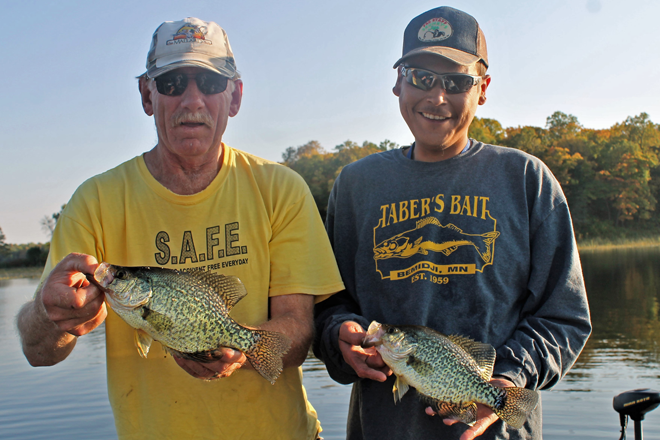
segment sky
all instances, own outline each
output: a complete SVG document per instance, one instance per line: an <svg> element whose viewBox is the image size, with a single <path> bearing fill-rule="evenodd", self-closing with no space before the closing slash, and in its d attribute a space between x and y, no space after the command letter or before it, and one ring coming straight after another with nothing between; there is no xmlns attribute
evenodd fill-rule
<svg viewBox="0 0 660 440"><path fill-rule="evenodd" d="M656 34L660 3L654 0L549 0L543 1L457 0L449 3L391 0L343 0L327 2L246 0L180 1L158 0L69 1L28 0L2 3L6 34L0 47L5 83L0 96L0 226L8 243L48 242L50 238L39 222L59 210L83 181L151 149L157 143L154 122L142 110L135 77L143 73L152 34L160 23L193 16L220 24L226 31L245 85L240 113L230 120L223 141L231 146L274 161L281 161L283 151L317 139L328 152L345 140L380 142L387 139L405 146L414 140L399 112L397 99L391 92L396 76L393 64L401 55L403 32L410 19L441 4L460 9L476 17L487 39L491 79L487 103L479 108L476 116L496 119L505 127L528 125L545 127L547 117L557 110L574 115L585 128L606 128L646 111L654 123L660 122L660 39Z"/></svg>

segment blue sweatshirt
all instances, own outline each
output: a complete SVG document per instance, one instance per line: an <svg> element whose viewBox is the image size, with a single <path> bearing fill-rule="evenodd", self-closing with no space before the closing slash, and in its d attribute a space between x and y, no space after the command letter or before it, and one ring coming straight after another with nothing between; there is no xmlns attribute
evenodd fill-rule
<svg viewBox="0 0 660 440"><path fill-rule="evenodd" d="M399 149L372 155L343 168L330 195L326 225L347 291L316 305L314 353L326 364L330 377L341 383L353 383L348 422L348 439L457 439L467 426L463 424L445 426L439 418L425 415L425 404L411 392L395 405L392 395L393 376L383 383L359 378L344 360L338 346L339 325L348 320L358 322L366 329L373 319L381 323L425 325L447 335L458 334L491 344L498 351L493 374L510 379L517 386L533 389L549 389L569 371L585 344L591 330L587 298L569 211L562 189L548 168L539 159L518 150L474 142L470 150L448 160L432 163L409 160ZM542 439L540 402L520 431L507 426L498 419L480 439Z"/></svg>

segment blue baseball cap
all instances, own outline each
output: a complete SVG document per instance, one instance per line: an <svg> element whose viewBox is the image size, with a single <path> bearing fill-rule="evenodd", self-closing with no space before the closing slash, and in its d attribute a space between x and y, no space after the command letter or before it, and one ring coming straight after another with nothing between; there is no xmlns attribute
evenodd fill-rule
<svg viewBox="0 0 660 440"><path fill-rule="evenodd" d="M412 19L406 28L404 34L402 57L393 65L394 69L411 57L418 54L427 53L443 57L461 65L471 65L477 62L481 62L488 68L487 48L484 35L475 18L465 12L449 7L444 6L427 11Z"/></svg>

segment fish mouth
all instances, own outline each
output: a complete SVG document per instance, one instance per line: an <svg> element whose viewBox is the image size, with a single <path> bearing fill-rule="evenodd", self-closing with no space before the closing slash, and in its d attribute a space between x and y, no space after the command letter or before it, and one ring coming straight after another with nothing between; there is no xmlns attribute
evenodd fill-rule
<svg viewBox="0 0 660 440"><path fill-rule="evenodd" d="M113 266L104 262L99 265L94 274L94 279L104 288L108 290L107 287L113 282L116 270Z"/></svg>
<svg viewBox="0 0 660 440"><path fill-rule="evenodd" d="M366 348L378 346L383 344L382 337L385 333L383 329L381 324L373 320L367 331L367 333L362 343L362 347Z"/></svg>
<svg viewBox="0 0 660 440"><path fill-rule="evenodd" d="M110 289L108 287L112 282L114 278L114 268L106 262L100 264L93 274L85 274L87 280L98 288L103 292L107 294L113 294L114 292Z"/></svg>

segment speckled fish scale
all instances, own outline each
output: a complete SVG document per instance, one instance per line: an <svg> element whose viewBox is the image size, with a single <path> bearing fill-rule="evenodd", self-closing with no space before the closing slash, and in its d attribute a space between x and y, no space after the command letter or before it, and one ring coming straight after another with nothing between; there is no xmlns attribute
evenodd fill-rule
<svg viewBox="0 0 660 440"><path fill-rule="evenodd" d="M505 422L515 428L521 428L528 413L533 410L539 400L536 391L516 387L499 388L490 384L496 353L492 346L460 336L446 336L429 328L418 326L393 326L374 322L369 327L365 341L365 346L376 346L384 361L392 370L397 377L393 391L395 403L401 399L410 386L414 387L424 401L435 409L441 416L472 425L476 420L477 409L476 403L487 405Z"/></svg>
<svg viewBox="0 0 660 440"><path fill-rule="evenodd" d="M209 362L218 358L217 348L226 347L240 350L259 373L273 384L283 369L282 358L290 346L290 341L286 336L276 332L253 329L239 324L230 317L229 311L248 293L238 277L219 275L209 272L185 272L167 269L143 267L139 268L114 266L102 262L93 277L105 291L108 302L114 311L136 331L136 344L139 354L146 358L152 340L158 341L169 351L183 358L204 362Z"/></svg>

